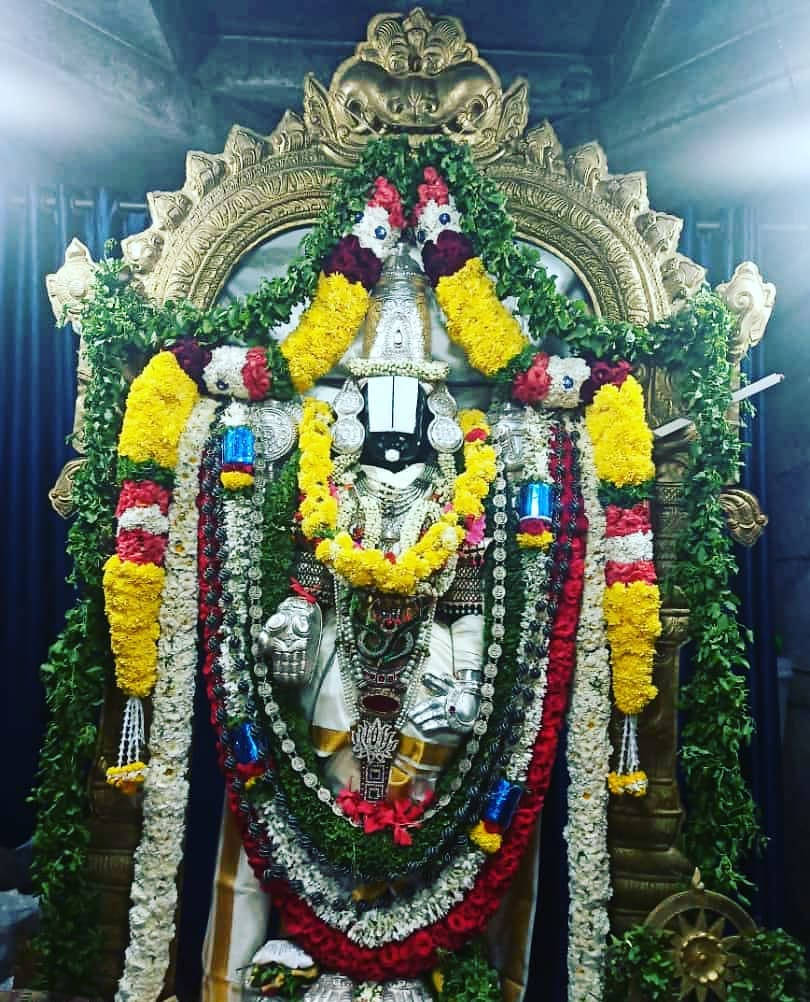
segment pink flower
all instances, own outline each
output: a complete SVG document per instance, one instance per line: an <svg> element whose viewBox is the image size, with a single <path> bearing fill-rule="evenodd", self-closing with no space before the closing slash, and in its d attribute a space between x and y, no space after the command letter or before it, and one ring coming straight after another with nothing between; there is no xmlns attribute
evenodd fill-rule
<svg viewBox="0 0 810 1002"><path fill-rule="evenodd" d="M468 514L465 519L465 525L466 533L464 543L469 546L476 546L483 542L486 518L483 514L477 517Z"/></svg>

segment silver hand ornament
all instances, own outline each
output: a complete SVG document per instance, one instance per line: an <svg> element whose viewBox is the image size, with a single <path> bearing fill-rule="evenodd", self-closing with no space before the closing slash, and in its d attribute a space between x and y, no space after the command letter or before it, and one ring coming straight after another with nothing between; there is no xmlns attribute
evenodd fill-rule
<svg viewBox="0 0 810 1002"><path fill-rule="evenodd" d="M425 733L443 730L449 730L462 734L469 732L477 716L480 700L480 672L463 671L458 674L466 677L456 677L427 670L422 677L423 684L434 696L418 704L410 716L410 720Z"/></svg>
<svg viewBox="0 0 810 1002"><path fill-rule="evenodd" d="M267 621L258 638L258 644L261 655L271 666L274 678L279 682L303 686L310 684L315 667L323 629L321 607L300 597L288 597L280 603L277 610Z"/></svg>

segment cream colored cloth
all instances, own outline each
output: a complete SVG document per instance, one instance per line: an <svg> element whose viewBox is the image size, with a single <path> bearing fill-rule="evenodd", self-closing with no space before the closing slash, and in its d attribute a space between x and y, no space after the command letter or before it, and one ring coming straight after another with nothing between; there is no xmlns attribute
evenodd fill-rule
<svg viewBox="0 0 810 1002"><path fill-rule="evenodd" d="M243 994L241 988L243 973L256 951L264 944L270 907L270 898L262 889L248 862L235 820L226 802L223 809L213 895L203 949L203 980L201 1002L242 1002Z"/></svg>

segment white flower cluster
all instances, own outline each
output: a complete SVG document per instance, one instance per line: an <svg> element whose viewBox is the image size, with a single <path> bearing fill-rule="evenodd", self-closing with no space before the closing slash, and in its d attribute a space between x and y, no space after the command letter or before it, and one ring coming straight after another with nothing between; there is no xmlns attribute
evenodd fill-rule
<svg viewBox="0 0 810 1002"><path fill-rule="evenodd" d="M608 537L605 541L606 560L624 563L630 563L640 561L653 561L653 540L651 531L639 531L628 535Z"/></svg>
<svg viewBox="0 0 810 1002"><path fill-rule="evenodd" d="M575 356L563 357L552 355L549 359L547 372L552 381L547 394L542 401L542 406L549 408L562 408L569 409L579 406L580 400L580 393L582 385L590 376L590 368L584 359Z"/></svg>
<svg viewBox="0 0 810 1002"><path fill-rule="evenodd" d="M146 506L134 506L126 509L118 519L118 530L143 530L152 534L159 535L167 533L169 528L168 517L162 514L157 503Z"/></svg>
<svg viewBox="0 0 810 1002"><path fill-rule="evenodd" d="M142 836L135 854L130 917L130 940L115 1002L152 1002L159 997L169 962L169 953L174 934L174 915L177 897L177 872L182 857L188 782L185 777L190 746L197 653L197 517L198 473L201 455L214 415L216 402L205 398L197 404L180 439L173 496L169 516L169 537L165 560L166 577L159 621L158 674L153 696L153 718L150 739L152 752L145 787Z"/></svg>
<svg viewBox="0 0 810 1002"><path fill-rule="evenodd" d="M546 483L550 482L548 445L550 440L550 416L542 411L531 407L524 407L522 411L525 440L525 453L524 468L526 479Z"/></svg>
<svg viewBox="0 0 810 1002"><path fill-rule="evenodd" d="M233 622L226 616L221 629L222 636L219 661L225 693L224 702L228 718L240 720L247 716L246 703L247 695L238 688L243 673L235 667L234 655L244 641L248 627L248 568L250 561L250 517L251 500L242 492L225 491L223 497L223 518L227 543L224 549L223 569L228 581L228 591L232 596Z"/></svg>
<svg viewBox="0 0 810 1002"><path fill-rule="evenodd" d="M357 237L361 246L370 250L381 260L385 260L393 251L401 234L401 230L391 225L388 210L381 206L375 206L367 205L360 219L352 227L351 233Z"/></svg>
<svg viewBox="0 0 810 1002"><path fill-rule="evenodd" d="M584 505L589 525L587 539L582 607L576 638L577 659L568 718L568 823L564 833L567 842L570 898L568 946L569 1002L603 1002L605 950L609 928L607 903L611 895L607 833L607 777L611 752L609 726L611 709L609 660L602 607L605 584L605 517L599 499L592 444L583 419L569 425L579 431L581 477Z"/></svg>
<svg viewBox="0 0 810 1002"><path fill-rule="evenodd" d="M448 204L440 205L433 198L427 201L420 212L416 228L416 238L420 247L429 241L435 242L442 231L446 230L461 232L461 216L452 195L450 195Z"/></svg>
<svg viewBox="0 0 810 1002"><path fill-rule="evenodd" d="M203 380L208 391L215 396L225 396L245 400L249 399L249 393L244 383L242 371L246 362L247 348L235 346L222 346L212 350L210 362L205 366L202 374Z"/></svg>

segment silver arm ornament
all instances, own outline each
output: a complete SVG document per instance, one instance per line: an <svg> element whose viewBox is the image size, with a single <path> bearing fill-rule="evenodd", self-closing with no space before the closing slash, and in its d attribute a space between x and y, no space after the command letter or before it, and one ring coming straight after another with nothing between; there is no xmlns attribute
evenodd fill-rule
<svg viewBox="0 0 810 1002"><path fill-rule="evenodd" d="M291 596L282 601L273 615L269 617L258 638L259 651L264 660L269 663L276 681L292 685L305 686L310 684L315 668L323 630L323 621L320 606L301 597Z"/></svg>

